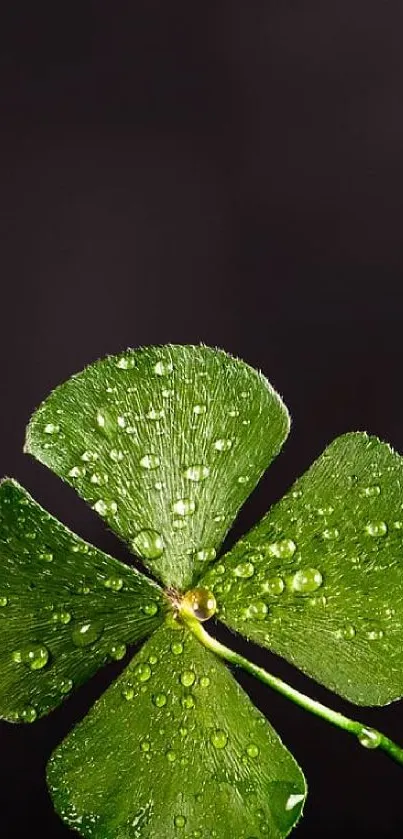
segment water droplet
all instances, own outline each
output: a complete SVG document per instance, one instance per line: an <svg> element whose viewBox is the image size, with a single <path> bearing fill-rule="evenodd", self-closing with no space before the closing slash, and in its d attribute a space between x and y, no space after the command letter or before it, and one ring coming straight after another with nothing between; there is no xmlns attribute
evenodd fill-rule
<svg viewBox="0 0 403 839"><path fill-rule="evenodd" d="M150 408L145 415L147 419L154 421L158 421L164 419L165 415L165 412L163 408L161 408L157 409L153 407L150 407Z"/></svg>
<svg viewBox="0 0 403 839"><path fill-rule="evenodd" d="M84 477L86 473L86 471L85 467L81 466L74 466L68 471L68 476L74 478Z"/></svg>
<svg viewBox="0 0 403 839"><path fill-rule="evenodd" d="M250 562L244 562L237 565L232 573L237 577L248 579L254 575L254 565Z"/></svg>
<svg viewBox="0 0 403 839"><path fill-rule="evenodd" d="M158 663L158 658L156 655L152 654L151 654L148 659L149 663L154 666L154 665Z"/></svg>
<svg viewBox="0 0 403 839"><path fill-rule="evenodd" d="M17 663L21 663L25 665L30 669L34 671L43 669L49 661L50 657L50 653L46 646L42 644L33 646L26 647L16 651L12 654L13 661Z"/></svg>
<svg viewBox="0 0 403 839"><path fill-rule="evenodd" d="M267 604L262 601L257 601L250 604L248 608L248 617L255 620L263 620L267 617L268 609Z"/></svg>
<svg viewBox="0 0 403 839"><path fill-rule="evenodd" d="M75 626L72 631L71 636L74 644L79 647L89 646L99 639L103 631L103 627L101 623L97 621L86 621Z"/></svg>
<svg viewBox="0 0 403 839"><path fill-rule="evenodd" d="M216 557L216 548L201 548L194 554L194 558L198 561L203 562L208 562L213 561Z"/></svg>
<svg viewBox="0 0 403 839"><path fill-rule="evenodd" d="M151 529L143 529L137 533L132 542L132 549L141 556L147 559L157 559L162 555L164 548L163 540L160 533Z"/></svg>
<svg viewBox="0 0 403 839"><path fill-rule="evenodd" d="M73 688L73 680L71 679L65 678L67 679L61 679L58 683L57 687L61 694L64 695L68 694Z"/></svg>
<svg viewBox="0 0 403 839"><path fill-rule="evenodd" d="M31 706L28 706L20 712L20 720L26 723L33 723L37 718L37 712L35 708Z"/></svg>
<svg viewBox="0 0 403 839"><path fill-rule="evenodd" d="M381 487L377 484L373 484L363 488L361 494L366 497L375 497L380 495L381 491Z"/></svg>
<svg viewBox="0 0 403 839"><path fill-rule="evenodd" d="M160 460L158 455L149 453L144 455L140 460L140 465L142 469L157 469L160 464Z"/></svg>
<svg viewBox="0 0 403 839"><path fill-rule="evenodd" d="M249 476L245 475L242 475L237 478L237 482L242 485L247 483L249 480Z"/></svg>
<svg viewBox="0 0 403 839"><path fill-rule="evenodd" d="M176 815L174 818L174 826L177 828L183 828L186 824L186 820L185 816L181 815Z"/></svg>
<svg viewBox="0 0 403 839"><path fill-rule="evenodd" d="M173 751L172 750L168 750L168 751L166 754L168 761L172 763L176 761L176 753Z"/></svg>
<svg viewBox="0 0 403 839"><path fill-rule="evenodd" d="M285 559L290 558L295 554L297 546L295 542L291 539L286 538L269 544L267 548L268 554L273 557Z"/></svg>
<svg viewBox="0 0 403 839"><path fill-rule="evenodd" d="M193 413L197 416L199 416L206 413L208 407L204 404L195 404L193 408Z"/></svg>
<svg viewBox="0 0 403 839"><path fill-rule="evenodd" d="M63 624L63 625L67 625L71 621L72 617L71 613L69 611L65 610L59 610L61 611L54 612L52 616L52 620L55 622L59 622Z"/></svg>
<svg viewBox="0 0 403 839"><path fill-rule="evenodd" d="M335 527L331 527L333 528L326 528L322 533L323 539L330 541L333 540L337 539L339 536L339 530Z"/></svg>
<svg viewBox="0 0 403 839"><path fill-rule="evenodd" d="M196 506L195 502L189 498L181 498L176 501L173 505L173 512L177 515L182 517L186 517L191 515L195 512Z"/></svg>
<svg viewBox="0 0 403 839"><path fill-rule="evenodd" d="M200 621L206 621L214 615L217 607L216 601L213 593L204 587L196 587L188 592L183 599L184 606L190 609L195 617Z"/></svg>
<svg viewBox="0 0 403 839"><path fill-rule="evenodd" d="M182 530L186 529L187 525L187 523L186 519L182 519L178 518L180 519L173 519L172 524L173 529L179 531L177 530Z"/></svg>
<svg viewBox="0 0 403 839"><path fill-rule="evenodd" d="M205 675L200 678L200 683L201 687L206 688L210 685L210 679L209 677Z"/></svg>
<svg viewBox="0 0 403 839"><path fill-rule="evenodd" d="M189 710L195 707L195 703L194 699L192 695L188 694L189 695L184 696L181 701L182 707L188 710Z"/></svg>
<svg viewBox="0 0 403 839"><path fill-rule="evenodd" d="M383 629L374 623L375 624L368 624L365 630L365 635L368 640L380 640L384 637L384 633Z"/></svg>
<svg viewBox="0 0 403 839"><path fill-rule="evenodd" d="M5 596L0 596L0 607L4 607L7 606L8 602L8 598Z"/></svg>
<svg viewBox="0 0 403 839"><path fill-rule="evenodd" d="M158 613L159 609L158 604L155 602L149 602L142 607L142 611L147 615L153 617L151 616L155 616Z"/></svg>
<svg viewBox="0 0 403 839"><path fill-rule="evenodd" d="M99 515L104 516L109 515L107 514L115 515L117 511L117 505L115 501L106 502L106 501L102 499L98 499L93 506L93 508Z"/></svg>
<svg viewBox="0 0 403 839"><path fill-rule="evenodd" d="M158 693L153 696L153 702L156 707L161 708L165 706L167 702L167 698L165 694L163 693Z"/></svg>
<svg viewBox="0 0 403 839"><path fill-rule="evenodd" d="M59 426L53 423L47 423L44 428L44 432L49 435L56 434L58 433L60 429Z"/></svg>
<svg viewBox="0 0 403 839"><path fill-rule="evenodd" d="M173 371L173 363L169 360L164 360L160 359L154 366L154 373L159 376L165 376L170 375Z"/></svg>
<svg viewBox="0 0 403 839"><path fill-rule="evenodd" d="M346 624L345 626L340 628L341 629L336 630L336 638L341 639L347 640L351 640L355 637L356 633L355 627L351 624Z"/></svg>
<svg viewBox="0 0 403 839"><path fill-rule="evenodd" d="M302 568L295 573L292 578L291 584L294 591L302 594L313 592L321 586L323 582L323 578L321 572L315 568Z"/></svg>
<svg viewBox="0 0 403 839"><path fill-rule="evenodd" d="M372 537L378 538L379 537L383 537L387 534L388 530L387 524L383 521L373 521L375 522L370 522L365 526L365 530L368 535Z"/></svg>
<svg viewBox="0 0 403 839"><path fill-rule="evenodd" d="M105 579L104 584L105 587L115 592L121 591L123 587L123 579L120 577L112 576Z"/></svg>
<svg viewBox="0 0 403 839"><path fill-rule="evenodd" d="M133 700L135 693L134 689L132 685L128 685L123 688L122 692L122 696L128 701L129 701Z"/></svg>
<svg viewBox="0 0 403 839"><path fill-rule="evenodd" d="M373 729L369 728L363 728L361 732L358 736L358 740L363 747L369 749L375 749L380 745L381 741L381 737L380 733Z"/></svg>
<svg viewBox="0 0 403 839"><path fill-rule="evenodd" d="M140 747L143 752L149 752L150 750L150 741L147 739L146 739L141 742L141 746Z"/></svg>
<svg viewBox="0 0 403 839"><path fill-rule="evenodd" d="M151 668L148 663L139 663L134 670L134 674L139 682L145 682L149 680L152 674Z"/></svg>
<svg viewBox="0 0 403 839"><path fill-rule="evenodd" d="M135 359L134 357L126 356L120 356L115 362L117 368L124 370L133 369L135 365Z"/></svg>
<svg viewBox="0 0 403 839"><path fill-rule="evenodd" d="M252 758L256 758L259 754L259 748L256 744L252 743L250 744L249 744L246 750L248 756Z"/></svg>
<svg viewBox="0 0 403 839"><path fill-rule="evenodd" d="M126 428L127 424L127 422L126 417L120 415L120 416L117 417L117 424L119 428L124 429Z"/></svg>
<svg viewBox="0 0 403 839"><path fill-rule="evenodd" d="M52 562L54 557L53 558L53 553L52 553L49 551L44 551L39 554L39 559L40 559L45 562Z"/></svg>
<svg viewBox="0 0 403 839"><path fill-rule="evenodd" d="M194 684L196 676L193 670L184 670L180 676L180 680L183 686L188 687L192 686Z"/></svg>
<svg viewBox="0 0 403 839"><path fill-rule="evenodd" d="M231 449L233 444L233 440L228 438L224 438L220 439L217 439L214 443L214 449L219 452L227 451Z"/></svg>
<svg viewBox="0 0 403 839"><path fill-rule="evenodd" d="M110 657L114 660L118 661L123 659L126 653L127 649L125 643L118 643L111 646L109 651Z"/></svg>
<svg viewBox="0 0 403 839"><path fill-rule="evenodd" d="M120 449L112 448L109 452L109 456L112 461L117 462L121 462L124 458L124 453Z"/></svg>
<svg viewBox="0 0 403 839"><path fill-rule="evenodd" d="M176 641L171 643L171 652L175 655L179 655L183 653L183 645L180 641Z"/></svg>
<svg viewBox="0 0 403 839"><path fill-rule="evenodd" d="M188 467L184 472L184 477L194 482L199 482L204 480L210 475L210 470L208 466L201 464L197 464Z"/></svg>
<svg viewBox="0 0 403 839"><path fill-rule="evenodd" d="M262 587L262 591L270 595L274 596L278 596L282 594L284 590L285 586L284 580L279 576L273 576L264 583Z"/></svg>
<svg viewBox="0 0 403 839"><path fill-rule="evenodd" d="M225 731L221 729L216 729L211 736L211 741L214 747L218 749L221 749L226 747L228 741L228 737Z"/></svg>

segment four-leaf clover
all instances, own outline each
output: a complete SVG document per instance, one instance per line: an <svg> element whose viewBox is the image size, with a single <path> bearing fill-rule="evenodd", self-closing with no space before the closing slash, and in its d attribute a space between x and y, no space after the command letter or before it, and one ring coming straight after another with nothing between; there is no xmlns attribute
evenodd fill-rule
<svg viewBox="0 0 403 839"><path fill-rule="evenodd" d="M57 810L69 826L94 839L279 839L289 833L301 814L306 792L303 774L266 719L254 707L220 657L247 667L263 680L353 733L368 747L380 746L402 762L402 751L382 735L319 706L217 642L201 626L214 612L227 626L288 659L323 684L357 704L385 704L403 694L401 557L403 544L402 459L385 444L360 432L339 436L266 517L222 559L216 556L237 512L283 444L289 429L289 415L279 396L260 373L223 352L203 347L169 345L129 351L97 362L56 389L34 414L27 431L26 450L70 483L145 564L148 574L119 562L81 540L42 509L13 479L0 484L0 715L7 720L31 722L50 711L108 660L124 658L128 645L149 637L124 671L54 753L48 766L48 781Z"/></svg>

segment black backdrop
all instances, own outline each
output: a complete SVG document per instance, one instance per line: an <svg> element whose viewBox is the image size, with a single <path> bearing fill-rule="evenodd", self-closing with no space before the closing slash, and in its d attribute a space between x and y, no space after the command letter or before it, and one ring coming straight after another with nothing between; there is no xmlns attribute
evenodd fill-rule
<svg viewBox="0 0 403 839"><path fill-rule="evenodd" d="M281 0L146 1L12 2L1 11L1 291L0 350L1 356L0 473L16 476L42 504L86 538L122 558L125 551L70 489L22 453L24 427L31 412L52 387L98 356L132 345L172 342L218 344L262 369L284 396L295 421L287 446L242 512L231 539L250 526L339 432L363 428L387 440L403 453L402 346L403 63L401 2L368 0ZM305 818L294 834L298 839L341 836L394 837L402 833L402 770L381 754L364 752L350 737L311 717L244 675L239 677L255 703L265 712L306 771L311 790ZM0 724L0 805L2 837L24 839L29 828L45 839L72 836L53 813L44 784L44 765L50 752L120 668L106 669L54 714L30 727ZM353 709L284 664L253 647L253 657L308 692L350 714ZM403 703L357 713L403 743Z"/></svg>

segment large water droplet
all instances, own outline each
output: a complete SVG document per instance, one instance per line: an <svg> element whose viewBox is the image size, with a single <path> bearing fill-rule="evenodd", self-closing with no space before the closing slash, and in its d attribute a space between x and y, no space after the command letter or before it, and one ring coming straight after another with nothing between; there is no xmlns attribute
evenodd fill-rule
<svg viewBox="0 0 403 839"><path fill-rule="evenodd" d="M216 556L216 549L212 547L208 548L201 548L194 554L194 558L198 561L203 562L209 562L214 560Z"/></svg>
<svg viewBox="0 0 403 839"><path fill-rule="evenodd" d="M217 452L221 452L230 450L232 447L233 443L232 439L226 438L220 438L222 439L217 439L214 443L214 448Z"/></svg>
<svg viewBox="0 0 403 839"><path fill-rule="evenodd" d="M295 553L297 547L295 542L291 539L287 538L271 543L267 547L267 551L269 555L278 558L287 559L292 557Z"/></svg>
<svg viewBox="0 0 403 839"><path fill-rule="evenodd" d="M43 669L49 661L50 657L50 653L46 646L42 644L38 644L40 645L28 646L16 651L12 655L14 662L24 664L30 669L34 671Z"/></svg>
<svg viewBox="0 0 403 839"><path fill-rule="evenodd" d="M164 360L160 359L154 366L154 373L159 376L165 376L170 375L173 371L173 363L169 360Z"/></svg>
<svg viewBox="0 0 403 839"><path fill-rule="evenodd" d="M363 728L361 732L358 736L358 740L363 747L369 749L375 749L380 745L381 741L381 734L375 730L370 728Z"/></svg>
<svg viewBox="0 0 403 839"><path fill-rule="evenodd" d="M171 652L175 655L179 655L183 653L183 646L182 642L178 641L174 641L171 645Z"/></svg>
<svg viewBox="0 0 403 839"><path fill-rule="evenodd" d="M250 562L242 562L235 567L233 572L236 577L244 578L246 579L252 577L254 574L254 565Z"/></svg>
<svg viewBox="0 0 403 839"><path fill-rule="evenodd" d="M366 533L370 536L376 538L383 537L388 533L388 528L386 522L382 521L374 521L372 522L368 522L365 528Z"/></svg>
<svg viewBox="0 0 403 839"><path fill-rule="evenodd" d="M195 511L196 505L193 499L187 498L181 498L176 501L173 505L173 510L174 514L182 517L186 517L192 515Z"/></svg>
<svg viewBox="0 0 403 839"><path fill-rule="evenodd" d="M246 751L248 756L252 758L256 758L259 754L260 751L258 746L256 744L252 743L247 746L247 747Z"/></svg>
<svg viewBox="0 0 403 839"><path fill-rule="evenodd" d="M160 463L160 458L156 454L150 453L146 453L140 460L140 466L144 469L149 470L153 470L159 467Z"/></svg>
<svg viewBox="0 0 403 839"><path fill-rule="evenodd" d="M44 428L44 432L49 435L57 434L58 433L60 429L58 425L53 423L47 423Z"/></svg>
<svg viewBox="0 0 403 839"><path fill-rule="evenodd" d="M184 477L194 482L199 482L204 480L210 475L210 470L208 466L201 464L196 464L188 467L184 472Z"/></svg>
<svg viewBox="0 0 403 839"><path fill-rule="evenodd" d="M89 646L99 639L103 631L103 625L98 621L92 621L90 620L76 625L73 629L71 635L73 643L79 647Z"/></svg>
<svg viewBox="0 0 403 839"><path fill-rule="evenodd" d="M127 649L125 643L116 643L118 644L113 644L110 648L109 652L110 656L113 660L119 661L123 659L126 653Z"/></svg>
<svg viewBox="0 0 403 839"><path fill-rule="evenodd" d="M319 588L323 582L323 578L321 573L317 568L301 568L293 575L291 584L294 591L302 594L312 592Z"/></svg>
<svg viewBox="0 0 403 839"><path fill-rule="evenodd" d="M134 674L138 680L138 681L143 682L147 682L150 678L152 674L151 668L148 663L139 663L134 670Z"/></svg>
<svg viewBox="0 0 403 839"><path fill-rule="evenodd" d="M180 680L183 686L188 687L189 687L194 684L196 676L193 670L184 670L180 676Z"/></svg>
<svg viewBox="0 0 403 839"><path fill-rule="evenodd" d="M27 707L23 709L19 715L22 722L29 723L33 723L37 718L37 712L35 708L31 706L27 706Z"/></svg>
<svg viewBox="0 0 403 839"><path fill-rule="evenodd" d="M248 617L254 620L263 620L267 617L268 609L267 604L262 601L255 601L249 605L248 610Z"/></svg>
<svg viewBox="0 0 403 839"><path fill-rule="evenodd" d="M123 578L115 576L112 576L105 579L104 583L105 587L113 591L117 592L122 590L123 586Z"/></svg>
<svg viewBox="0 0 403 839"><path fill-rule="evenodd" d="M224 749L227 744L228 740L228 736L224 730L220 729L216 729L211 735L211 741L214 747L218 749Z"/></svg>
<svg viewBox="0 0 403 839"><path fill-rule="evenodd" d="M143 529L137 533L132 542L132 549L141 556L147 559L158 559L162 554L164 550L164 546L162 537L160 533L151 529Z"/></svg>
<svg viewBox="0 0 403 839"><path fill-rule="evenodd" d="M142 611L148 616L152 617L156 615L158 613L159 609L158 605L159 604L154 601L150 601L150 602L146 604L142 607Z"/></svg>
<svg viewBox="0 0 403 839"><path fill-rule="evenodd" d="M182 696L181 704L184 709L189 710L195 707L195 701L192 695L190 694L189 694L183 697Z"/></svg>
<svg viewBox="0 0 403 839"><path fill-rule="evenodd" d="M196 618L200 621L206 621L214 615L217 607L216 600L213 593L204 587L197 587L187 592L183 600L184 606L190 609Z"/></svg>
<svg viewBox="0 0 403 839"><path fill-rule="evenodd" d="M177 828L184 828L186 824L186 817L180 814L174 817L174 826Z"/></svg>
<svg viewBox="0 0 403 839"><path fill-rule="evenodd" d="M167 696L163 693L158 693L153 696L153 702L156 707L161 708L165 706L167 702Z"/></svg>
<svg viewBox="0 0 403 839"><path fill-rule="evenodd" d="M270 595L274 596L278 596L282 594L284 590L285 586L284 580L279 576L273 576L266 581L262 586L262 591Z"/></svg>

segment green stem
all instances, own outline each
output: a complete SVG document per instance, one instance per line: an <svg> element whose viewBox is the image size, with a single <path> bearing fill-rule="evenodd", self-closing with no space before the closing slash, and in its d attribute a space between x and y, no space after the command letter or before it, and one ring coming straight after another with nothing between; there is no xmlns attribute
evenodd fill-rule
<svg viewBox="0 0 403 839"><path fill-rule="evenodd" d="M403 765L403 749L385 735L380 732L329 708L321 703L300 692L279 678L274 676L209 635L199 621L187 611L181 610L181 615L185 623L193 633L206 648L231 664L242 668L275 690L306 710L334 725L354 735L364 747L381 749L397 762Z"/></svg>

